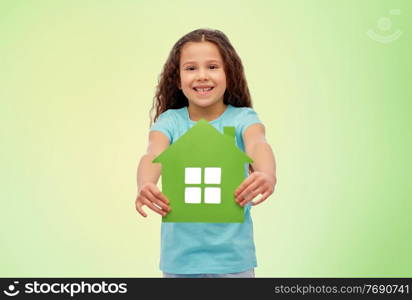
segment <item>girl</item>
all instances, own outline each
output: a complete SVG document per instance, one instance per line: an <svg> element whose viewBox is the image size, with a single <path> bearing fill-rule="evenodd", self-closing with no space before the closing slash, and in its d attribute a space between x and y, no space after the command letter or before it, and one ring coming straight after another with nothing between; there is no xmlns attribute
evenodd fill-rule
<svg viewBox="0 0 412 300"><path fill-rule="evenodd" d="M147 153L141 158L137 173L138 195L135 202L136 210L144 217L148 217L142 206L146 206L163 217L171 210L168 199L156 186L161 170L160 164L155 164L151 161L173 143L200 119L204 119L221 132L224 126L235 126L236 145L255 161L250 168L250 176L245 168L245 179L234 193L237 203L245 208L244 223L161 223L161 249L160 268L163 272L164 277L254 277L254 269L257 265L250 212L251 206L261 203L273 193L276 182L275 161L271 148L266 141L264 128L252 107L251 99L240 58L224 33L217 30L199 29L187 34L177 41L171 51L159 80L152 110L155 109L154 123L150 129ZM263 195L259 200L252 201L257 195Z"/></svg>

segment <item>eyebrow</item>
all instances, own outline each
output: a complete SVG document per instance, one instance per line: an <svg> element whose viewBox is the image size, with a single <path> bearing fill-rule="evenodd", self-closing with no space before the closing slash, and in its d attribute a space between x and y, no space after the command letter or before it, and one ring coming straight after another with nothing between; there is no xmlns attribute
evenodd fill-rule
<svg viewBox="0 0 412 300"><path fill-rule="evenodd" d="M217 62L217 63L221 63L221 61L213 59L211 60L206 61L206 63ZM192 64L197 62L195 61L188 61L183 64L181 65L183 66L187 64Z"/></svg>

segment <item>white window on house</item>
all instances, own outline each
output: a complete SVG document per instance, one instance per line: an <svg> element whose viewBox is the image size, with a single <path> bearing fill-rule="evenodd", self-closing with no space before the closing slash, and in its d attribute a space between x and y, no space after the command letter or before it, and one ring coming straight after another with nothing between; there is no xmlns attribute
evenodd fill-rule
<svg viewBox="0 0 412 300"><path fill-rule="evenodd" d="M221 185L221 168L214 167L202 168L191 168L185 168L185 203L193 204L197 204L202 202L202 193L204 203L211 204L221 204L221 187L216 185ZM202 178L202 172L203 174L203 181ZM203 193L201 192L203 187Z"/></svg>
<svg viewBox="0 0 412 300"><path fill-rule="evenodd" d="M204 183L207 184L220 184L221 176L221 168L205 168L205 179Z"/></svg>
<svg viewBox="0 0 412 300"><path fill-rule="evenodd" d="M185 168L185 184L201 184L201 168Z"/></svg>
<svg viewBox="0 0 412 300"><path fill-rule="evenodd" d="M205 203L214 204L218 204L221 202L220 195L220 188L211 187L207 187L205 188L204 199Z"/></svg>
<svg viewBox="0 0 412 300"><path fill-rule="evenodd" d="M201 188L199 187L186 187L185 190L185 202L188 203L196 204L197 203L201 203Z"/></svg>

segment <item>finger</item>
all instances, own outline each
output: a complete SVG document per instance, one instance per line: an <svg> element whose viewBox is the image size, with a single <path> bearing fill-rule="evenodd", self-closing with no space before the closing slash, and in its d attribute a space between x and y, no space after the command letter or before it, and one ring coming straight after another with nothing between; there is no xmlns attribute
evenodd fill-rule
<svg viewBox="0 0 412 300"><path fill-rule="evenodd" d="M158 214L163 215L161 216L165 216L168 213L166 212L154 204L154 203L147 199L144 199L144 205L145 205L150 209Z"/></svg>
<svg viewBox="0 0 412 300"><path fill-rule="evenodd" d="M254 174L251 175L244 180L235 191L235 196L236 196L242 192L255 178Z"/></svg>
<svg viewBox="0 0 412 300"><path fill-rule="evenodd" d="M250 185L245 188L241 193L236 196L237 200L237 202L240 202L245 199L245 197L253 191L257 189L259 185L259 182L255 181L254 181L250 183Z"/></svg>
<svg viewBox="0 0 412 300"><path fill-rule="evenodd" d="M155 212L163 216L165 216L167 213L161 209L156 206L146 198L142 198L144 199L142 200L144 204L145 205Z"/></svg>
<svg viewBox="0 0 412 300"><path fill-rule="evenodd" d="M161 201L167 204L169 204L170 203L166 196L155 186L153 185L154 186L150 186L150 192L157 198Z"/></svg>
<svg viewBox="0 0 412 300"><path fill-rule="evenodd" d="M252 202L253 207L254 206L258 204L259 204L264 201L269 197L271 193L267 192L266 192L264 193L263 193L262 197L256 201Z"/></svg>
<svg viewBox="0 0 412 300"><path fill-rule="evenodd" d="M147 217L147 215L144 211L142 207L142 203L140 201L136 201L136 205L135 203L136 209L139 213L141 215L144 217Z"/></svg>
<svg viewBox="0 0 412 300"><path fill-rule="evenodd" d="M263 189L259 188L252 191L252 192L245 197L246 198L242 200L239 204L242 206L243 206L254 199L254 198L260 194L261 194L262 190Z"/></svg>
<svg viewBox="0 0 412 300"><path fill-rule="evenodd" d="M150 189L147 193L147 194L146 198L153 203L154 203L159 207L165 211L170 211L171 209L168 204L161 200L157 197L156 196Z"/></svg>
<svg viewBox="0 0 412 300"><path fill-rule="evenodd" d="M141 192L142 197L146 198L151 203L155 203L160 207L166 211L168 211L170 210L169 206L160 200L153 194L151 189L149 188L145 188L147 189L143 189Z"/></svg>

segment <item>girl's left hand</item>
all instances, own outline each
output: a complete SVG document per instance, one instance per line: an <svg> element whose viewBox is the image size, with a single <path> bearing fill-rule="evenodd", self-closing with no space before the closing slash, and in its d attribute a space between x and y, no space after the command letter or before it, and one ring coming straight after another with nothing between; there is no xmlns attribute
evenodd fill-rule
<svg viewBox="0 0 412 300"><path fill-rule="evenodd" d="M262 194L262 197L256 201L252 202L252 205L257 205L265 200L274 192L274 188L276 183L276 176L271 176L266 173L258 171L255 171L242 182L240 186L236 189L235 193L236 201L239 205L243 206L255 198L257 195Z"/></svg>

